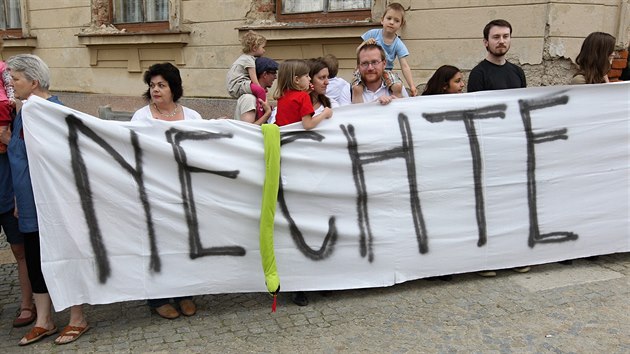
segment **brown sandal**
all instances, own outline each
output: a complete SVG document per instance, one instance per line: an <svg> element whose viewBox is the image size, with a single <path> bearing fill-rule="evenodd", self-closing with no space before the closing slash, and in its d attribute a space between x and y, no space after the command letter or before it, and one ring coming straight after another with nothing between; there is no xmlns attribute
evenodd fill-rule
<svg viewBox="0 0 630 354"><path fill-rule="evenodd" d="M45 328L39 327L33 327L22 339L18 344L21 346L27 345L40 340L57 332L56 326L49 330Z"/></svg>
<svg viewBox="0 0 630 354"><path fill-rule="evenodd" d="M34 306L31 308L21 308L17 311L16 316L16 317L13 322L13 327L17 328L26 326L30 324L36 320L36 309ZM20 315L25 311L31 312L30 313L30 317L20 318Z"/></svg>
<svg viewBox="0 0 630 354"><path fill-rule="evenodd" d="M54 342L55 344L60 345L67 344L75 341L90 328L89 325L82 327L66 325ZM63 337L72 337L68 340L63 342L59 339Z"/></svg>

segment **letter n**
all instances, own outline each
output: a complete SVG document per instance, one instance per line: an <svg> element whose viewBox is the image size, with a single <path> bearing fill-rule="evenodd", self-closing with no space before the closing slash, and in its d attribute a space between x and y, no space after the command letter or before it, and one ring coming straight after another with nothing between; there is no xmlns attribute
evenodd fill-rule
<svg viewBox="0 0 630 354"><path fill-rule="evenodd" d="M142 151L140 148L137 133L130 131L132 145L135 157L135 167L129 163L110 145L102 138L84 124L80 119L73 115L67 115L66 120L69 131L69 144L71 156L71 163L75 181L88 228L91 243L96 260L99 282L104 284L111 273L111 269L107 255L107 251L103 242L103 237L99 226L87 170L78 141L78 131L102 148L128 173L132 176L138 187L138 194L144 210L146 219L151 252L150 261L150 270L160 272L161 264L156 244L154 227L143 177Z"/></svg>

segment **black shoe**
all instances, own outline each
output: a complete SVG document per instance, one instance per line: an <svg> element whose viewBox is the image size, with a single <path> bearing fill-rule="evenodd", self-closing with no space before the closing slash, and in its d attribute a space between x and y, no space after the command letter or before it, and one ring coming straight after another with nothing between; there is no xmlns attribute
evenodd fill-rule
<svg viewBox="0 0 630 354"><path fill-rule="evenodd" d="M308 299L305 293L300 291L301 292L296 292L292 294L291 299L293 303L299 306L304 306L308 305Z"/></svg>

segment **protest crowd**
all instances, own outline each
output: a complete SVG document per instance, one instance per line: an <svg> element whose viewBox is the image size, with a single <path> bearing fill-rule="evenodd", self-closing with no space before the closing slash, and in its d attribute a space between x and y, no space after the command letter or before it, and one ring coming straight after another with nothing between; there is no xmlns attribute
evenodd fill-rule
<svg viewBox="0 0 630 354"><path fill-rule="evenodd" d="M264 56L266 39L251 30L242 37L242 55L237 58L227 73L226 90L237 101L233 119L257 125L268 124L284 125L301 123L305 130L315 129L325 119L334 119L334 109L345 105L376 102L386 105L397 99L422 95L457 94L489 90L500 90L527 87L527 81L522 68L506 60L512 38L512 25L503 19L492 20L483 30L483 42L488 54L470 73L467 85L460 69L446 63L435 71L422 90L416 88L408 62L409 51L397 33L405 23L405 8L397 3L390 3L381 19L382 29L369 30L362 37L363 41L356 50L356 69L351 83L337 76L339 65L334 55L317 58L284 60L280 63ZM42 273L37 216L22 125L21 106L32 94L61 105L59 99L50 93L50 74L47 65L37 56L24 54L9 58L6 63L0 62L0 172L0 222L16 260L21 291L21 303L13 323L14 327L32 326L18 344L27 345L49 336L56 336L55 343L61 345L75 341L91 328L80 304L71 308L69 323L59 331L52 319L53 306L47 287L62 286L44 278ZM165 121L202 120L200 113L178 103L183 94L182 80L178 68L168 62L150 66L144 75L146 105L133 114L132 121L159 119ZM571 84L591 84L608 82L607 74L615 54L615 38L607 33L594 32L585 39L577 59L578 68ZM192 295L176 298L148 299L148 307L165 319L195 315L197 309ZM302 306L308 305L308 297L303 291L291 294L293 303ZM273 106L267 99L267 92L276 81ZM479 271L480 276L496 276L496 270ZM513 268L520 273L529 271L530 267ZM447 275L435 278L447 282L453 276ZM400 66L400 74L393 69L397 58Z"/></svg>

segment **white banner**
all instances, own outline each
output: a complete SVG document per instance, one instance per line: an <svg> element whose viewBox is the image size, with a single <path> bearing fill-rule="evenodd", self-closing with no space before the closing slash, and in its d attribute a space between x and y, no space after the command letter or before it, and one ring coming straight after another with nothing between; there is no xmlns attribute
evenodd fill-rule
<svg viewBox="0 0 630 354"><path fill-rule="evenodd" d="M313 131L303 131L301 124L281 128L281 188L275 220L275 250L282 291L381 287L430 276L529 265L630 250L629 219L629 149L630 83L563 87L536 88L467 94L431 96L397 100L387 106L368 104L342 107ZM58 310L80 303L100 304L137 299L217 293L266 291L259 249L259 217L264 176L263 141L260 127L231 120L135 123L106 121L33 97L23 107L26 140L41 232L43 269L54 304Z"/></svg>

